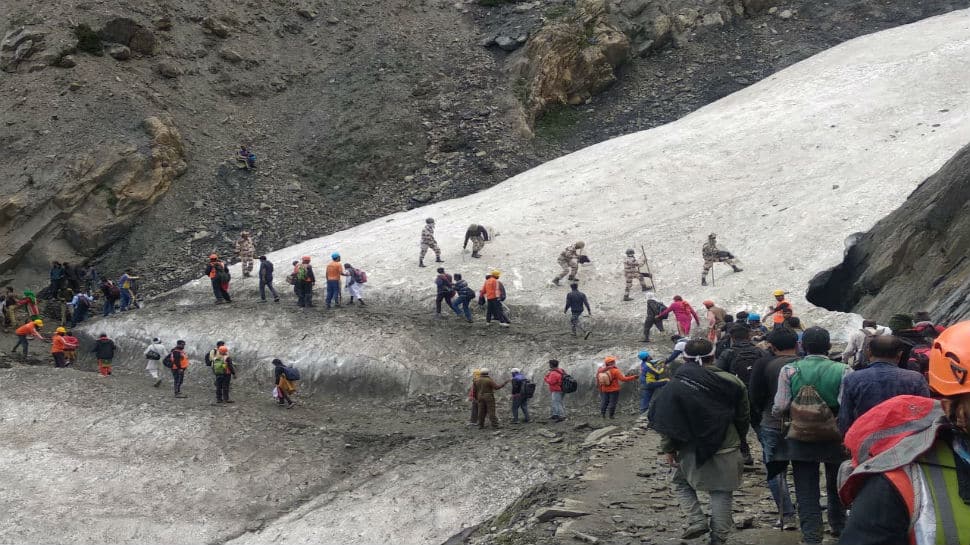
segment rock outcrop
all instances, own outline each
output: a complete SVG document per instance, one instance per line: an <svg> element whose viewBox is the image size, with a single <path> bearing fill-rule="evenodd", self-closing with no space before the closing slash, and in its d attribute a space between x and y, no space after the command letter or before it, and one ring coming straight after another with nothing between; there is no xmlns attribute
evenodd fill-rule
<svg viewBox="0 0 970 545"><path fill-rule="evenodd" d="M560 104L578 105L615 82L615 69L626 60L630 47L628 37L608 20L608 6L604 0L578 0L575 13L567 19L545 26L528 41L526 45L510 63L510 72L523 92L521 97L527 120L530 125L551 105Z"/></svg>
<svg viewBox="0 0 970 545"><path fill-rule="evenodd" d="M0 243L7 251L0 261L0 273L6 272L19 265L40 267L49 259L85 258L94 254L123 236L142 213L168 191L174 179L186 172L185 154L180 134L169 117L149 117L141 125L148 142L140 141L94 150L39 187L31 176L20 189L0 200Z"/></svg>
<svg viewBox="0 0 970 545"><path fill-rule="evenodd" d="M844 260L841 264L819 275L810 283L808 301L828 309L855 312L883 323L894 313L928 310L935 319L944 322L953 322L970 317L970 301L966 296L970 287L970 179L970 145L961 150L935 174L920 185L901 207L879 222L868 232L850 237ZM871 198L878 199L881 195L873 194Z"/></svg>

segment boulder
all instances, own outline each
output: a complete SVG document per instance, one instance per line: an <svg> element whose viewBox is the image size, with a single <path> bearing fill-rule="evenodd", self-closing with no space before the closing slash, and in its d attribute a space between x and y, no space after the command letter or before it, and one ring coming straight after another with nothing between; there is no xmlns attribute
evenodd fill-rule
<svg viewBox="0 0 970 545"><path fill-rule="evenodd" d="M608 426L595 430L588 434L583 443L583 447L595 445L603 439L614 434L620 433L618 426Z"/></svg>
<svg viewBox="0 0 970 545"><path fill-rule="evenodd" d="M126 46L118 44L114 44L108 48L108 54L115 59L121 61L127 60L131 58L131 49Z"/></svg>
<svg viewBox="0 0 970 545"><path fill-rule="evenodd" d="M231 63L235 64L243 61L243 57L239 53L234 50L228 48L224 48L219 51L219 56L223 59Z"/></svg>
<svg viewBox="0 0 970 545"><path fill-rule="evenodd" d="M170 17L166 16L160 16L153 19L153 25L157 30L162 31L167 31L172 30L173 24Z"/></svg>
<svg viewBox="0 0 970 545"><path fill-rule="evenodd" d="M151 55L155 52L156 40L152 32L132 19L119 17L108 21L98 33L102 41L115 43L128 47L130 51L140 54Z"/></svg>
<svg viewBox="0 0 970 545"><path fill-rule="evenodd" d="M156 64L156 71L165 78L176 78L182 75L182 70L177 64L169 60L163 60Z"/></svg>
<svg viewBox="0 0 970 545"><path fill-rule="evenodd" d="M0 70L7 72L28 72L36 70L38 63L34 56L45 48L46 32L36 29L21 27L13 31L8 32L0 43Z"/></svg>
<svg viewBox="0 0 970 545"><path fill-rule="evenodd" d="M506 51L513 51L519 48L522 45L516 40L507 36L497 36L494 41L495 45Z"/></svg>
<svg viewBox="0 0 970 545"><path fill-rule="evenodd" d="M202 26L210 33L220 38L227 38L230 34L230 29L228 25L212 17L207 17L202 20Z"/></svg>
<svg viewBox="0 0 970 545"><path fill-rule="evenodd" d="M776 0L741 0L744 11L747 15L756 15L772 7L776 2Z"/></svg>

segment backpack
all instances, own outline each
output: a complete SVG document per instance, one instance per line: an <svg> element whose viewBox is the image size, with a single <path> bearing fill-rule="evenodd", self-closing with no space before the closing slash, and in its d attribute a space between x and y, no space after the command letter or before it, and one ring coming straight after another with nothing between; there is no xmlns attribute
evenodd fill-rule
<svg viewBox="0 0 970 545"><path fill-rule="evenodd" d="M228 364L225 357L221 355L217 355L216 357L211 360L211 364L214 374L218 375L222 375L227 374Z"/></svg>
<svg viewBox="0 0 970 545"><path fill-rule="evenodd" d="M286 276L286 280L287 284L294 285L296 284L296 273L292 273Z"/></svg>
<svg viewBox="0 0 970 545"><path fill-rule="evenodd" d="M597 386L609 386L612 382L612 378L611 374L607 371L600 371L596 373Z"/></svg>
<svg viewBox="0 0 970 545"><path fill-rule="evenodd" d="M157 351L151 350L149 350L144 354L147 359L152 360L156 360L156 361L161 359L161 355L156 352Z"/></svg>
<svg viewBox="0 0 970 545"><path fill-rule="evenodd" d="M759 359L765 356L765 352L753 345L745 345L730 349L734 352L734 357L729 372L740 378L746 385L750 382L751 371L755 362Z"/></svg>
<svg viewBox="0 0 970 545"><path fill-rule="evenodd" d="M785 438L808 442L818 442L841 441L842 437L834 414L813 385L805 385L799 390L791 404L789 411L791 423Z"/></svg>
<svg viewBox="0 0 970 545"><path fill-rule="evenodd" d="M561 380L561 390L564 394L567 393L575 393L578 389L578 382L570 375L563 372Z"/></svg>
<svg viewBox="0 0 970 545"><path fill-rule="evenodd" d="M80 309L86 309L90 308L90 304L91 302L87 296L82 294L78 299L77 308Z"/></svg>
<svg viewBox="0 0 970 545"><path fill-rule="evenodd" d="M355 282L362 284L367 283L368 279L367 275L365 271L359 269L355 269L355 273L354 278Z"/></svg>
<svg viewBox="0 0 970 545"><path fill-rule="evenodd" d="M499 293L499 300L503 302L506 300L506 296L507 296L505 287L503 283L499 282L498 281Z"/></svg>
<svg viewBox="0 0 970 545"><path fill-rule="evenodd" d="M929 354L932 346L927 345L920 345L911 349L910 355L906 363L907 368L921 373L925 375L928 371L929 367Z"/></svg>
<svg viewBox="0 0 970 545"><path fill-rule="evenodd" d="M285 366L283 368L285 378L289 381L297 381L301 380L301 375L299 370L293 367Z"/></svg>
<svg viewBox="0 0 970 545"><path fill-rule="evenodd" d="M294 279L302 281L302 280L306 280L307 276L307 267L303 264L299 264L294 274Z"/></svg>
<svg viewBox="0 0 970 545"><path fill-rule="evenodd" d="M214 266L216 273L215 278L221 283L226 283L230 281L230 275L227 269L224 264L220 262L215 264Z"/></svg>
<svg viewBox="0 0 970 545"><path fill-rule="evenodd" d="M162 363L166 368L171 369L175 366L174 356L174 351L172 351L162 359Z"/></svg>
<svg viewBox="0 0 970 545"><path fill-rule="evenodd" d="M109 292L112 298L120 298L121 294L120 288L118 286L113 284L109 288Z"/></svg>
<svg viewBox="0 0 970 545"><path fill-rule="evenodd" d="M521 388L521 393L524 399L530 399L534 396L536 389L536 384L528 379L524 379Z"/></svg>
<svg viewBox="0 0 970 545"><path fill-rule="evenodd" d="M861 329L865 336L862 344L856 353L855 368L864 368L869 362L868 351L871 340L877 335L864 329Z"/></svg>
<svg viewBox="0 0 970 545"><path fill-rule="evenodd" d="M79 341L77 337L65 335L63 339L64 343L64 348L67 350L76 350L79 345Z"/></svg>

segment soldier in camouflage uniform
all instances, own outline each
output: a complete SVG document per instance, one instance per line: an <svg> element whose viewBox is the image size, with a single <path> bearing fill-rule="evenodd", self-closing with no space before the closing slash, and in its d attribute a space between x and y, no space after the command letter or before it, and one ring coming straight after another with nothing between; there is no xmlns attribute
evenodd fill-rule
<svg viewBox="0 0 970 545"><path fill-rule="evenodd" d="M254 266L255 248L253 241L251 240L249 231L244 231L240 232L240 237L235 244L235 250L241 260L243 276L248 278L251 274Z"/></svg>
<svg viewBox="0 0 970 545"><path fill-rule="evenodd" d="M561 279L567 275L570 281L578 280L578 269L580 261L581 252L585 245L584 241L579 241L569 246L559 255L557 262L562 269L561 273L552 280L552 283L558 286Z"/></svg>
<svg viewBox="0 0 970 545"><path fill-rule="evenodd" d="M626 258L624 262L624 273L626 284L623 301L632 301L630 293L634 279L639 281L642 292L649 291L644 279L652 276L648 273L641 273L639 269L643 265L635 258L635 251L629 248L626 252Z"/></svg>
<svg viewBox="0 0 970 545"><path fill-rule="evenodd" d="M428 250L429 249L434 250L436 257L436 262L442 262L440 249L435 239L434 234L435 220L432 218L427 218L425 227L423 229L421 235L419 263L419 267L425 267L423 260Z"/></svg>
<svg viewBox="0 0 970 545"><path fill-rule="evenodd" d="M472 242L472 253L471 257L476 258L481 258L480 252L483 248L486 242L490 240L488 231L483 225L471 224L466 231L463 249L466 249L470 239Z"/></svg>
<svg viewBox="0 0 970 545"><path fill-rule="evenodd" d="M704 261L701 286L707 286L706 276L715 262L722 262L730 265L735 272L743 271L733 261L734 256L727 252L718 250L716 243L716 234L711 232L707 243L703 245L702 254Z"/></svg>

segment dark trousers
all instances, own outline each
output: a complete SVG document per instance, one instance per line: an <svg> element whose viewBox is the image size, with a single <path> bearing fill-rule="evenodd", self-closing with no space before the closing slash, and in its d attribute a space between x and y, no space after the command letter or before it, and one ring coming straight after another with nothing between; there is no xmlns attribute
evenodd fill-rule
<svg viewBox="0 0 970 545"><path fill-rule="evenodd" d="M750 447L747 436L743 436L745 437L740 437L740 441L739 448L742 455L745 461L751 459L751 454Z"/></svg>
<svg viewBox="0 0 970 545"><path fill-rule="evenodd" d="M222 284L219 280L212 278L211 281L213 291L216 301L223 300L228 302L232 300L227 290L223 289Z"/></svg>
<svg viewBox="0 0 970 545"><path fill-rule="evenodd" d="M231 377L232 376L228 374L215 375L216 397L218 401L224 401L229 400L229 392Z"/></svg>
<svg viewBox="0 0 970 545"><path fill-rule="evenodd" d="M806 543L821 543L823 539L823 527L820 500L820 475L819 462L811 462L791 461L795 486L797 508L802 536L802 540ZM845 524L845 511L839 499L837 478L838 474L839 464L828 463L823 465L825 469L827 498L827 510L829 524L834 533L840 534Z"/></svg>
<svg viewBox="0 0 970 545"><path fill-rule="evenodd" d="M54 361L54 366L59 368L62 367L66 367L66 361L64 352L54 352L52 354Z"/></svg>
<svg viewBox="0 0 970 545"><path fill-rule="evenodd" d="M272 284L272 280L265 281L261 279L259 283L259 290L260 296L262 300L266 300L265 291L267 287L275 299L279 299L279 296Z"/></svg>
<svg viewBox="0 0 970 545"><path fill-rule="evenodd" d="M474 424L478 422L478 418L479 408L478 401L477 399L473 399L471 404L471 408L470 423Z"/></svg>
<svg viewBox="0 0 970 545"><path fill-rule="evenodd" d="M332 303L339 306L340 284L340 279L336 280L326 280L326 305L329 309Z"/></svg>
<svg viewBox="0 0 970 545"><path fill-rule="evenodd" d="M176 395L180 394L181 387L184 380L184 369L176 369L172 369L173 380L173 384L174 392Z"/></svg>
<svg viewBox="0 0 970 545"><path fill-rule="evenodd" d="M490 322L494 318L501 323L508 323L509 321L507 317L506 317L502 308L502 302L498 299L492 299L487 301L486 318L486 322Z"/></svg>
<svg viewBox="0 0 970 545"><path fill-rule="evenodd" d="M313 285L312 283L298 280L295 285L295 289L298 299L298 306L303 307L308 307L312 306L312 293Z"/></svg>
<svg viewBox="0 0 970 545"><path fill-rule="evenodd" d="M23 335L18 335L18 339L17 342L11 351L11 352L15 352L22 345L23 347L23 352L24 356L28 356L29 342L27 336Z"/></svg>
<svg viewBox="0 0 970 545"><path fill-rule="evenodd" d="M664 381L660 382L654 382L641 384L641 393L639 409L641 414L646 412L648 410L651 399L655 392L666 385L668 381Z"/></svg>
<svg viewBox="0 0 970 545"><path fill-rule="evenodd" d="M494 396L490 395L479 397L478 404L478 426L483 429L486 416L488 417L493 428L498 428L499 424L495 410L495 401Z"/></svg>
<svg viewBox="0 0 970 545"><path fill-rule="evenodd" d="M651 329L655 326L661 333L664 331L663 327L663 323L661 320L657 320L654 314L648 313L645 320L643 328L644 341L645 340L649 341Z"/></svg>
<svg viewBox="0 0 970 545"><path fill-rule="evenodd" d="M442 301L446 302L450 308L458 314L458 309L457 311L452 303L453 292L449 292L445 293L439 291L436 296L435 305L436 313L440 314L442 311Z"/></svg>
<svg viewBox="0 0 970 545"><path fill-rule="evenodd" d="M519 418L518 417L519 410L522 410L524 422L529 422L530 418L528 404L529 399L520 394L515 394L512 399L512 422L518 422Z"/></svg>
<svg viewBox="0 0 970 545"><path fill-rule="evenodd" d="M72 318L71 323L72 323L72 327L77 325L84 321L87 317L88 307L77 306L72 314Z"/></svg>
<svg viewBox="0 0 970 545"><path fill-rule="evenodd" d="M614 392L601 392L600 396L601 396L600 410L601 414L605 416L608 410L610 418L613 418L615 413L619 397L619 390Z"/></svg>
<svg viewBox="0 0 970 545"><path fill-rule="evenodd" d="M103 309L103 316L108 316L116 312L115 305L115 301L117 300L111 299L106 298L104 302Z"/></svg>

